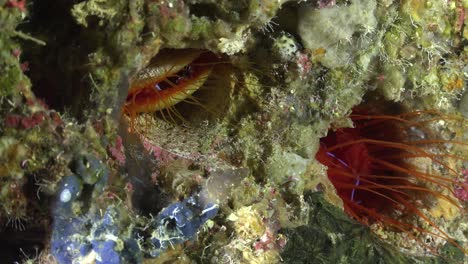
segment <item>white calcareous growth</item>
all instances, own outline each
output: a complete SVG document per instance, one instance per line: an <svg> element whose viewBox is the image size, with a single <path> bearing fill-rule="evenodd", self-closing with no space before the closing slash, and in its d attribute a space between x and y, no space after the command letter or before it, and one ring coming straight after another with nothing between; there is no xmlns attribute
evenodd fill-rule
<svg viewBox="0 0 468 264"><path fill-rule="evenodd" d="M298 44L297 43L297 42L292 35L283 32L278 38L274 39L274 41L272 49L276 56L280 58L281 60L285 62L293 60L297 51L300 49Z"/></svg>
<svg viewBox="0 0 468 264"><path fill-rule="evenodd" d="M69 189L67 188L65 188L60 194L60 201L64 203L66 203L70 201L71 199L72 194L71 193Z"/></svg>

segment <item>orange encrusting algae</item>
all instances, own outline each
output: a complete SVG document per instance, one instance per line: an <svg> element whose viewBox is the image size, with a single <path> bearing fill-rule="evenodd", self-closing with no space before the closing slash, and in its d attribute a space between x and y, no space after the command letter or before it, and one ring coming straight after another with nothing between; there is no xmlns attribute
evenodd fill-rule
<svg viewBox="0 0 468 264"><path fill-rule="evenodd" d="M174 110L170 108L182 101L195 104L200 104L191 95L203 85L210 75L213 67L219 59L212 53L206 51L189 49L187 50L175 50L158 55L154 60L156 61L140 72L132 81L123 109L124 114L128 115L132 122L138 113L151 113L166 110L169 117L173 119L172 115L180 115Z"/></svg>
<svg viewBox="0 0 468 264"><path fill-rule="evenodd" d="M437 121L457 120L464 123L465 119L454 116L447 116L433 110L413 112L393 115L375 114L356 108L350 117L354 124L354 128L342 128L329 132L327 136L321 139L320 149L316 155L317 160L328 167L328 177L343 202L345 211L352 217L366 225L379 224L388 230L406 233L410 237L417 241L421 241L414 232L440 238L456 246L466 254L466 250L449 236L431 217L430 210L434 203L444 200L463 214L464 208L456 198L454 187L468 189L465 181L456 178L462 175L453 166L448 164L449 159L459 163L467 161L466 157L468 143L435 138L429 125ZM441 167L445 174L427 172L419 167L422 159ZM445 145L449 143L460 148L461 155L446 153ZM424 222L430 228L423 228L415 222ZM437 249L426 246L432 253L437 254Z"/></svg>

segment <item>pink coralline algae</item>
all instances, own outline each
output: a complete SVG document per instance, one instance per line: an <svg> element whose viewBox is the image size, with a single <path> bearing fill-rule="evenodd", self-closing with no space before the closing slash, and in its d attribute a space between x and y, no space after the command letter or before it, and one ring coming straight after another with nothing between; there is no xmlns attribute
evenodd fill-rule
<svg viewBox="0 0 468 264"><path fill-rule="evenodd" d="M7 7L16 8L17 8L22 12L26 12L26 0L8 0L6 4Z"/></svg>
<svg viewBox="0 0 468 264"><path fill-rule="evenodd" d="M454 191L455 195L459 200L464 202L467 201L468 201L468 169L466 169L462 171L462 173L464 177L464 182L457 186L456 186Z"/></svg>
<svg viewBox="0 0 468 264"><path fill-rule="evenodd" d="M119 135L116 139L115 145L110 147L109 148L109 152L112 157L122 166L125 165L126 157L124 152L124 148L122 143L122 139Z"/></svg>
<svg viewBox="0 0 468 264"><path fill-rule="evenodd" d="M15 128L19 125L21 120L21 116L15 114L11 114L6 116L4 122L5 126L11 128Z"/></svg>
<svg viewBox="0 0 468 264"><path fill-rule="evenodd" d="M17 58L19 58L21 55L22 51L19 49L14 49L12 52L13 56Z"/></svg>
<svg viewBox="0 0 468 264"><path fill-rule="evenodd" d="M296 62L298 66L298 70L301 77L302 78L303 78L308 75L312 68L312 63L307 53L298 52L297 54L296 52Z"/></svg>
<svg viewBox="0 0 468 264"><path fill-rule="evenodd" d="M33 114L30 116L22 116L14 114L7 115L5 118L4 123L6 127L11 128L19 128L30 129L42 124L46 117L45 113L41 111Z"/></svg>
<svg viewBox="0 0 468 264"><path fill-rule="evenodd" d="M285 246L287 242L285 237L284 236L280 234L275 234L278 232L275 232L269 229L267 229L265 233L260 237L259 241L256 241L253 246L255 250L260 251L265 251L275 249L283 249Z"/></svg>
<svg viewBox="0 0 468 264"><path fill-rule="evenodd" d="M336 5L336 0L319 0L318 2L318 6L320 9L324 8L328 8L333 6Z"/></svg>
<svg viewBox="0 0 468 264"><path fill-rule="evenodd" d="M41 124L45 119L45 113L43 112L38 112L29 117L25 117L21 119L21 123L22 125L25 129L29 129L37 126Z"/></svg>
<svg viewBox="0 0 468 264"><path fill-rule="evenodd" d="M142 142L143 146L145 149L147 151L158 160L163 161L169 161L173 160L178 156L174 154L169 152L170 151L165 150L159 146L153 144L148 140L142 137Z"/></svg>
<svg viewBox="0 0 468 264"><path fill-rule="evenodd" d="M22 72L25 72L29 71L29 62L25 62L20 64L20 69L21 67Z"/></svg>
<svg viewBox="0 0 468 264"><path fill-rule="evenodd" d="M25 104L29 107L27 111L23 111L22 113L11 113L6 115L3 121L5 127L9 128L22 129L31 129L41 125L47 121L51 128L55 128L59 126L63 123L59 113L54 110L50 110L47 104L42 100L37 98L31 97L25 97Z"/></svg>

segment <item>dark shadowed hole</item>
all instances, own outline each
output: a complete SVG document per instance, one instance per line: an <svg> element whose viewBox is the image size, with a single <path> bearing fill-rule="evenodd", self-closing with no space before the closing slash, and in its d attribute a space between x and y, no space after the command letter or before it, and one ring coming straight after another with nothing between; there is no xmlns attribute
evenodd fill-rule
<svg viewBox="0 0 468 264"><path fill-rule="evenodd" d="M46 232L44 229L27 229L23 231L18 230L11 227L7 227L0 231L0 262L3 263L23 263L25 259L37 257L36 256L40 253L44 247Z"/></svg>
<svg viewBox="0 0 468 264"><path fill-rule="evenodd" d="M88 73L88 55L93 52L106 34L96 32L91 19L88 30L78 25L73 19L71 13L63 10L70 10L74 4L74 1L61 1L45 0L36 2L28 6L29 13L29 19L18 28L20 30L45 42L45 47L28 41L22 41L22 50L21 61L29 63L29 70L25 72L32 82L32 89L36 96L43 99L48 106L59 111L66 111L76 117L83 117L83 109L89 108L89 101L91 89Z"/></svg>
<svg viewBox="0 0 468 264"><path fill-rule="evenodd" d="M32 259L38 256L45 247L47 242L48 232L46 229L50 222L50 218L47 205L50 203L50 197L41 196L41 200L37 198L38 188L32 176L28 174L28 180L23 187L23 192L26 196L27 202L26 219L21 222L22 226L21 230L14 226L14 224L10 223L0 227L0 263L23 263L27 259Z"/></svg>

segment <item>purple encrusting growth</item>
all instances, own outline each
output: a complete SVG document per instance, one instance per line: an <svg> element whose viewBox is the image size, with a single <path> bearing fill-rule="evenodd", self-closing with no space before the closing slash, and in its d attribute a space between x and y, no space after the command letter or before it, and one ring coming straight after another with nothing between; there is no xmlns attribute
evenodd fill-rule
<svg viewBox="0 0 468 264"><path fill-rule="evenodd" d="M85 208L84 193L91 193L95 196L102 194L104 185L102 183L107 181L108 173L107 168L103 167L101 162L92 157L80 158L75 164L75 170L80 176L75 174L62 178L52 214L54 220L51 244L51 251L59 263L73 263L78 262L89 256L93 256L98 264L103 263L115 264L126 263L141 263L143 256L156 257L172 245L182 243L195 237L200 227L207 221L215 216L218 210L218 206L211 203L203 203L197 194L190 197L181 202L174 203L165 208L154 218L149 219L144 233L139 233L141 229L134 229L133 225L126 224L125 215L120 212L118 206L113 205L108 207L102 216L90 208ZM88 168L94 167L94 171ZM78 211L77 207L82 207ZM139 243L144 241L143 245Z"/></svg>
<svg viewBox="0 0 468 264"><path fill-rule="evenodd" d="M215 216L218 211L218 206L214 204L210 203L203 206L198 195L194 195L181 202L177 202L172 204L163 210L155 219L152 223L153 230L149 239L149 244L151 245L148 252L151 257L156 257L170 246L176 244L180 244L186 241L194 238L197 233L199 228L207 221Z"/></svg>
<svg viewBox="0 0 468 264"><path fill-rule="evenodd" d="M119 216L118 209L113 206L109 206L102 217L82 204L86 204L84 192L91 193L94 198L102 193L109 175L108 169L99 160L89 155L78 158L74 163L73 169L78 175L67 176L62 179L52 213L54 220L51 242L51 251L59 263L73 263L87 256L93 252L96 254L96 263L136 263L141 262L141 252L134 250L136 242L133 238L123 238L119 221ZM123 249L117 250L117 245L121 241L124 245ZM127 248L130 253L126 252Z"/></svg>
<svg viewBox="0 0 468 264"><path fill-rule="evenodd" d="M82 188L82 183L78 176L74 175L70 175L62 179L58 193L58 196L52 213L54 218L51 246L51 250L59 263L71 263L74 258L88 253L90 249L88 245L82 243L73 236L78 234L81 236L86 232L86 221L79 217L74 217L72 208L73 202L78 199Z"/></svg>

